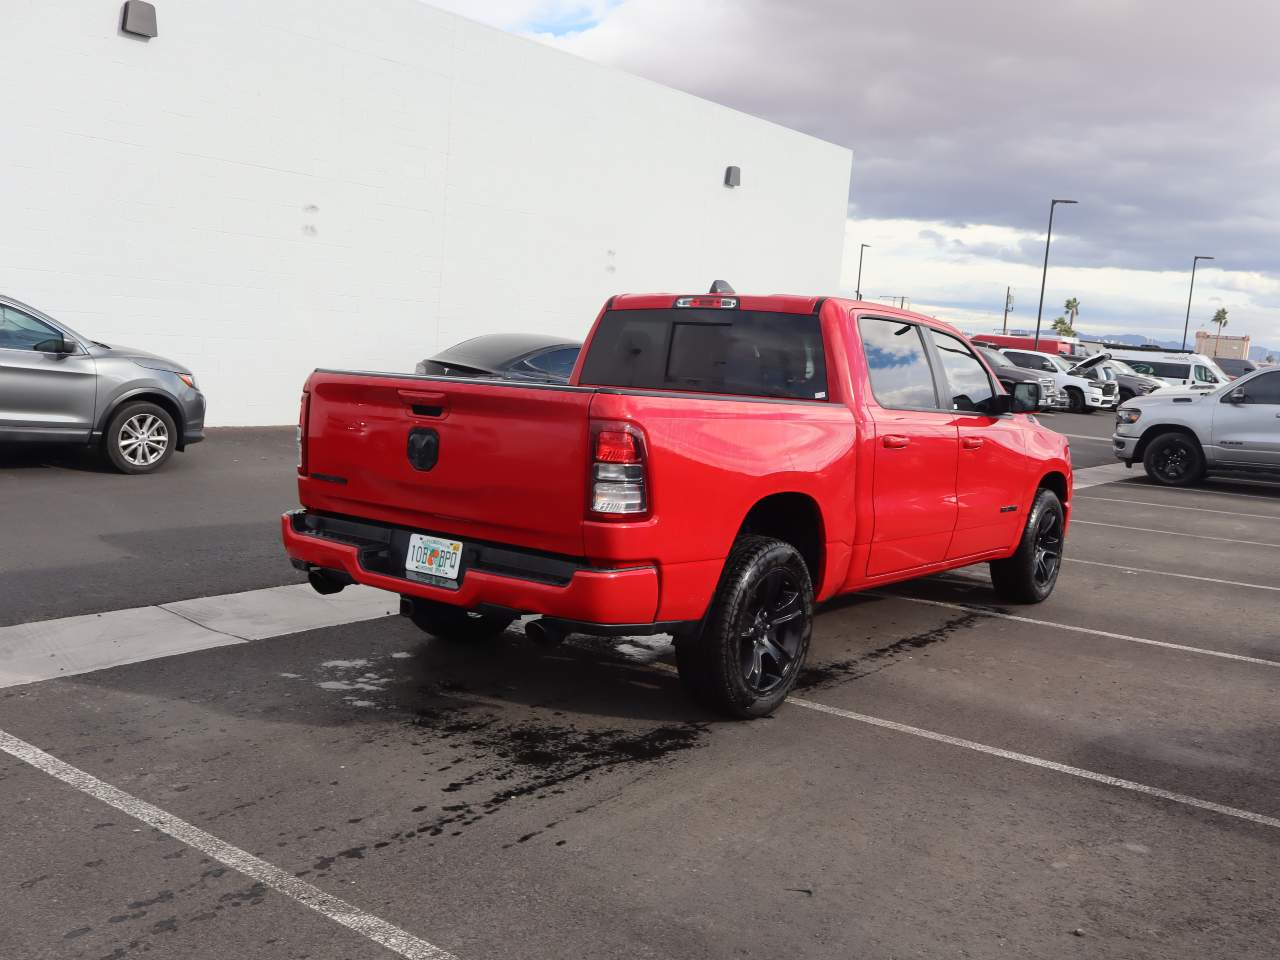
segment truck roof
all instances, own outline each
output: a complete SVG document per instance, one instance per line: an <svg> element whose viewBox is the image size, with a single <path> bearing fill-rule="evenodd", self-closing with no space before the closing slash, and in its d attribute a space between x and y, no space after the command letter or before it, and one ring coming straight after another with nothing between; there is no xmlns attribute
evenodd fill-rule
<svg viewBox="0 0 1280 960"><path fill-rule="evenodd" d="M763 295L729 294L650 293L646 294L622 294L614 296L606 306L607 310L664 309L675 307L677 299L692 297L714 299L729 297L738 300L738 309L767 312L802 314L816 313L824 302L833 301L848 309L864 310L888 317L897 317L941 329L968 338L958 328L937 318L875 302L854 300L850 298L775 294Z"/></svg>

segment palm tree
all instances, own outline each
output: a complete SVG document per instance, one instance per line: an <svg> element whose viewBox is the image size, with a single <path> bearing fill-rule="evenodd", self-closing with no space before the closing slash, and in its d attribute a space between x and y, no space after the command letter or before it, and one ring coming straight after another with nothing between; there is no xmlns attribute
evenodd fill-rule
<svg viewBox="0 0 1280 960"><path fill-rule="evenodd" d="M1074 331L1074 325L1079 313L1079 304L1077 298L1072 297L1065 301L1064 307L1069 325Z"/></svg>
<svg viewBox="0 0 1280 960"><path fill-rule="evenodd" d="M1219 308L1209 322L1216 324L1218 329L1215 339L1214 350L1214 357L1218 357L1220 338L1222 334L1222 330L1228 323L1228 311L1224 308Z"/></svg>

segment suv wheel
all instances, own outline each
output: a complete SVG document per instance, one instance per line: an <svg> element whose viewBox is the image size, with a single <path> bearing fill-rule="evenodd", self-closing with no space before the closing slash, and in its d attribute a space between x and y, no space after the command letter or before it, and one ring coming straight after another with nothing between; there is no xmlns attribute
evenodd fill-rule
<svg viewBox="0 0 1280 960"><path fill-rule="evenodd" d="M998 597L1007 602L1029 604L1042 602L1052 593L1060 570L1065 537L1064 511L1058 497L1051 491L1043 488L1037 491L1017 550L1010 558L990 562L989 567L993 586Z"/></svg>
<svg viewBox="0 0 1280 960"><path fill-rule="evenodd" d="M1066 392L1069 403L1069 412L1078 414L1089 412L1083 393L1079 388L1073 387L1067 387Z"/></svg>
<svg viewBox="0 0 1280 960"><path fill-rule="evenodd" d="M1201 480L1205 472L1205 458L1199 444L1194 438L1182 433L1166 433L1155 438L1148 444L1143 457L1144 469L1150 479L1160 484L1174 486L1188 486Z"/></svg>
<svg viewBox="0 0 1280 960"><path fill-rule="evenodd" d="M458 607L422 599L405 597L409 604L407 614L413 623L425 632L442 639L468 641L481 641L493 639L501 635L515 620L515 616L481 614Z"/></svg>
<svg viewBox="0 0 1280 960"><path fill-rule="evenodd" d="M677 639L676 652L681 681L694 697L713 709L736 718L754 718L769 715L784 701L796 682L810 643L814 605L813 590L807 566L794 545L763 536L746 536L734 543L709 611L699 629Z"/></svg>
<svg viewBox="0 0 1280 960"><path fill-rule="evenodd" d="M125 403L112 417L103 440L105 456L110 465L120 472L128 474L142 474L152 472L164 464L172 454L177 438L173 417L160 406L149 402Z"/></svg>

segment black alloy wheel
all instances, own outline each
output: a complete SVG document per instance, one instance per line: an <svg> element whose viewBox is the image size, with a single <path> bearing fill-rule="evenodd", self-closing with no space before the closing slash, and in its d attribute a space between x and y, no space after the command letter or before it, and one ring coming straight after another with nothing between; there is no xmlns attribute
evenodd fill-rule
<svg viewBox="0 0 1280 960"><path fill-rule="evenodd" d="M1051 585L1056 579L1061 562L1063 541L1063 518L1060 512L1052 510L1044 510L1040 515L1035 536L1032 577L1037 586L1043 589Z"/></svg>
<svg viewBox="0 0 1280 960"><path fill-rule="evenodd" d="M1145 451L1143 459L1144 468L1149 478L1164 485L1175 486L1187 486L1200 480L1205 472L1204 456L1195 440L1188 436L1178 433L1169 433L1153 439Z"/></svg>
<svg viewBox="0 0 1280 960"><path fill-rule="evenodd" d="M814 594L809 568L794 545L774 538L745 534L734 543L707 614L695 627L676 635L676 655L681 683L697 700L719 712L740 719L768 716L782 704L799 677L810 642L813 624Z"/></svg>
<svg viewBox="0 0 1280 960"><path fill-rule="evenodd" d="M1051 595L1061 571L1065 540L1065 512L1061 502L1053 491L1042 488L1036 491L1017 549L1007 558L988 562L993 588L1000 601L1022 604L1041 603Z"/></svg>
<svg viewBox="0 0 1280 960"><path fill-rule="evenodd" d="M757 696L767 696L787 681L797 666L797 659L804 642L804 609L801 588L794 574L784 568L775 568L756 585L751 599L744 612L744 627L740 639L740 662L745 684Z"/></svg>

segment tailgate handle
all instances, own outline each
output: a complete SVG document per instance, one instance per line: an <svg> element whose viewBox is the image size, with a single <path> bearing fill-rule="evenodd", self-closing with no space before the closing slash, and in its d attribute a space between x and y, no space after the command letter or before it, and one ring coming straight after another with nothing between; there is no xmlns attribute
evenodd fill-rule
<svg viewBox="0 0 1280 960"><path fill-rule="evenodd" d="M892 449L898 449L907 447L910 441L908 437L900 435L885 435L882 440L883 446Z"/></svg>
<svg viewBox="0 0 1280 960"><path fill-rule="evenodd" d="M402 403L410 407L413 414L428 417L440 417L444 414L446 394L437 392L401 389L397 391Z"/></svg>

